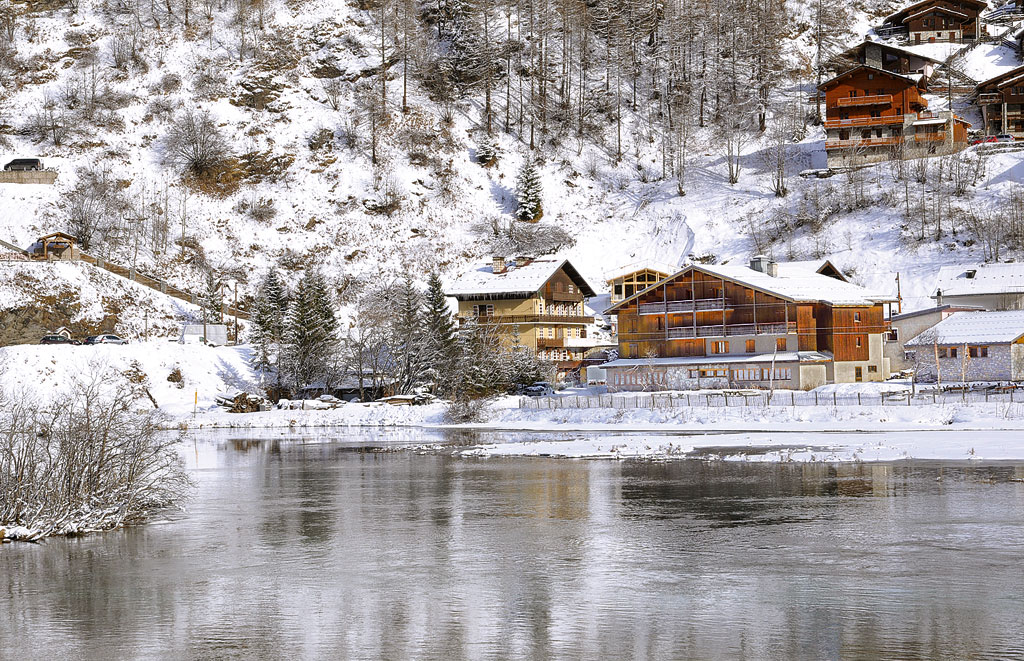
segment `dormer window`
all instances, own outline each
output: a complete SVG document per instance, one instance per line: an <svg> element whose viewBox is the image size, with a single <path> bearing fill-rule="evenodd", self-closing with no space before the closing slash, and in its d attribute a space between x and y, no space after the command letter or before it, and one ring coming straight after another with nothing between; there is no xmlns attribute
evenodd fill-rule
<svg viewBox="0 0 1024 661"><path fill-rule="evenodd" d="M973 269L966 271L966 278L969 279L973 279L976 275L977 271Z"/></svg>

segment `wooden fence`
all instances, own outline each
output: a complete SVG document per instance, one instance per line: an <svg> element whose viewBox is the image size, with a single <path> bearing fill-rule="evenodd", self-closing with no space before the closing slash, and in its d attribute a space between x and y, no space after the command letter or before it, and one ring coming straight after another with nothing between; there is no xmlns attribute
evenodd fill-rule
<svg viewBox="0 0 1024 661"><path fill-rule="evenodd" d="M718 407L748 407L759 408L783 406L794 407L825 406L880 406L884 407L991 402L1024 404L1024 392L1008 389L1004 390L978 390L923 391L911 396L906 392L880 394L872 393L847 394L787 391L755 393L736 392L706 393L653 393L628 396L608 394L596 395L569 395L542 397L521 397L518 408L532 410L587 409L661 409L695 407L713 408Z"/></svg>

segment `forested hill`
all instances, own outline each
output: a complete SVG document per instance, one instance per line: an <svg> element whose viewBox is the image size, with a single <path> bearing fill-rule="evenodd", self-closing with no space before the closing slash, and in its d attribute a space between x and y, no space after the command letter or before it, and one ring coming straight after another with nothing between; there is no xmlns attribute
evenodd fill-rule
<svg viewBox="0 0 1024 661"><path fill-rule="evenodd" d="M0 0L0 157L39 156L61 173L54 187L4 185L0 190L0 238L24 245L43 232L65 229L80 237L93 252L188 287L198 286L209 271L244 282L272 264L294 280L306 266L321 266L345 305L374 283L436 268L449 276L489 253L556 252L572 259L596 286L611 269L641 258L677 263L687 253L709 261L744 258L755 250L782 259L828 256L866 283L889 285L899 269L912 293L922 294L935 264L950 257L984 258L983 234L999 233L984 213L1009 192L998 174L1015 165L1014 157L973 166L971 181L954 196L949 165L896 179L885 166L822 181L795 176L813 164L823 136L809 99L821 63L859 40L896 2L573 0L287 0ZM527 161L536 165L539 209L523 212L517 184ZM541 217L537 225L518 222L517 215ZM929 193L948 188L940 204Z"/></svg>

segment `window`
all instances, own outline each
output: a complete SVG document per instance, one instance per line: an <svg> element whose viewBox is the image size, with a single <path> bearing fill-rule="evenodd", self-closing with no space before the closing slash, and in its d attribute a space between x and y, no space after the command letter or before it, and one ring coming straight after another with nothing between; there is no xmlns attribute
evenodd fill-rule
<svg viewBox="0 0 1024 661"><path fill-rule="evenodd" d="M711 351L714 354L724 354L729 353L729 345L728 341L716 341L712 342Z"/></svg>
<svg viewBox="0 0 1024 661"><path fill-rule="evenodd" d="M762 370L755 368L749 369L738 369L733 371L733 379L737 381L755 381L759 380L760 372Z"/></svg>
<svg viewBox="0 0 1024 661"><path fill-rule="evenodd" d="M746 340L745 349L746 353L754 353L756 350L756 345L755 340L751 339Z"/></svg>
<svg viewBox="0 0 1024 661"><path fill-rule="evenodd" d="M700 370L696 369L692 369L688 370L688 377L692 379L696 379L700 377Z"/></svg>
<svg viewBox="0 0 1024 661"><path fill-rule="evenodd" d="M778 380L791 380L792 372L791 368L776 368L773 375L771 368L763 368L762 373L762 380L767 380L771 379Z"/></svg>
<svg viewBox="0 0 1024 661"><path fill-rule="evenodd" d="M859 312L854 312L854 322L856 323L860 323L861 321L861 313Z"/></svg>
<svg viewBox="0 0 1024 661"><path fill-rule="evenodd" d="M862 338L858 336L855 341L855 345L858 349L862 347Z"/></svg>
<svg viewBox="0 0 1024 661"><path fill-rule="evenodd" d="M781 337L782 338L777 338L776 343L776 351L787 351L787 338Z"/></svg>
<svg viewBox="0 0 1024 661"><path fill-rule="evenodd" d="M629 344L628 349L629 357L634 358L639 357L638 344Z"/></svg>
<svg viewBox="0 0 1024 661"><path fill-rule="evenodd" d="M868 373L877 373L878 369L876 365L869 365L868 368Z"/></svg>
<svg viewBox="0 0 1024 661"><path fill-rule="evenodd" d="M855 369L855 382L859 382L863 381L863 368L858 365Z"/></svg>
<svg viewBox="0 0 1024 661"><path fill-rule="evenodd" d="M475 317L488 316L493 316L494 308L492 304L488 304L484 305L473 305L473 314Z"/></svg>
<svg viewBox="0 0 1024 661"><path fill-rule="evenodd" d="M904 361L912 362L916 360L916 351L904 351Z"/></svg>
<svg viewBox="0 0 1024 661"><path fill-rule="evenodd" d="M950 358L956 358L958 354L957 355L957 351L958 351L956 347L952 347L948 349L948 353Z"/></svg>
<svg viewBox="0 0 1024 661"><path fill-rule="evenodd" d="M988 346L974 346L969 348L969 354L971 358L983 358L988 357Z"/></svg>

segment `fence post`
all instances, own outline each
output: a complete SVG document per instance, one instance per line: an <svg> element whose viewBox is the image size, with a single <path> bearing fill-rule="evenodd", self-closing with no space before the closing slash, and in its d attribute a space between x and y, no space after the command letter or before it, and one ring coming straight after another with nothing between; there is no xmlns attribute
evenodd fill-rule
<svg viewBox="0 0 1024 661"><path fill-rule="evenodd" d="M815 398L815 406L818 406L819 404L819 395L817 391L816 390L814 394Z"/></svg>
<svg viewBox="0 0 1024 661"><path fill-rule="evenodd" d="M858 407L862 405L861 394L859 391L857 394L858 403Z"/></svg>
<svg viewBox="0 0 1024 661"><path fill-rule="evenodd" d="M833 392L833 405L836 406L837 406L837 393L835 392Z"/></svg>
<svg viewBox="0 0 1024 661"><path fill-rule="evenodd" d="M792 392L791 390L791 406L795 407L795 392Z"/></svg>
<svg viewBox="0 0 1024 661"><path fill-rule="evenodd" d="M687 407L690 407L691 405L690 399L690 395L687 393L686 395Z"/></svg>
<svg viewBox="0 0 1024 661"><path fill-rule="evenodd" d="M912 397L912 393L908 392L907 395L907 403L908 407L912 405L912 401L911 403Z"/></svg>
<svg viewBox="0 0 1024 661"><path fill-rule="evenodd" d="M706 407L710 408L710 395L706 395Z"/></svg>
<svg viewBox="0 0 1024 661"><path fill-rule="evenodd" d="M725 407L726 405L727 409L729 405L728 394L724 394Z"/></svg>

